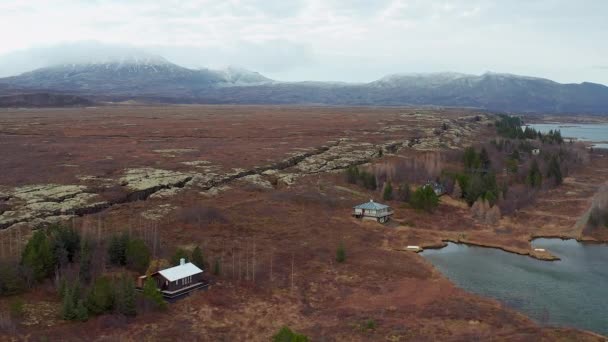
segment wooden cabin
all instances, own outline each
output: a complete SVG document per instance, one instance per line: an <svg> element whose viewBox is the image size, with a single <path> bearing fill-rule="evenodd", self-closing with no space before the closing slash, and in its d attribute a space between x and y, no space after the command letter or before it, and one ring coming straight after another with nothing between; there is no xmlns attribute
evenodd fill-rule
<svg viewBox="0 0 608 342"><path fill-rule="evenodd" d="M151 276L156 282L157 287L164 297L169 298L174 298L183 295L200 288L208 286L208 284L203 278L203 270L190 262L186 263L184 258L182 258L179 265L153 273ZM138 280L138 286L143 288L143 283L147 277L142 275Z"/></svg>
<svg viewBox="0 0 608 342"><path fill-rule="evenodd" d="M357 218L364 219L370 219L375 220L381 223L388 222L393 214L392 208L386 205L379 203L369 200L371 201L353 207L353 216Z"/></svg>

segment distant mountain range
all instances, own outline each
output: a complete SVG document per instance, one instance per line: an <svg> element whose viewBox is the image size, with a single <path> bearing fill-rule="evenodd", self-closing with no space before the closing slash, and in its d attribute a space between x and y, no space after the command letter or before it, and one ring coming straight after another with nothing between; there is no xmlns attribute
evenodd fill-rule
<svg viewBox="0 0 608 342"><path fill-rule="evenodd" d="M562 84L545 79L506 74L488 73L479 76L455 73L409 74L394 74L370 83L356 84L324 82L282 82L269 79L258 73L234 67L222 70L192 69L179 66L158 56L140 55L114 57L101 60L48 66L11 77L0 78L0 96L12 95L14 102L5 97L0 106L27 106L28 99L36 99L38 104L43 97L14 97L25 94L47 94L51 100L57 100L60 94L71 105L85 104L89 101L116 101L131 100L176 103L255 104L320 104L324 105L423 106L470 107L493 111L527 113L553 113L608 114L608 87L595 83ZM63 100L58 100L56 105L63 105Z"/></svg>

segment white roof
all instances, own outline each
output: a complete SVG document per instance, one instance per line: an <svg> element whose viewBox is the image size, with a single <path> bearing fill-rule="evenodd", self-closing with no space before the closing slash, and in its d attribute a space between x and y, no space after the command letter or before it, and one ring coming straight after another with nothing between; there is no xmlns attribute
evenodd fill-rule
<svg viewBox="0 0 608 342"><path fill-rule="evenodd" d="M202 270L192 263L189 262L182 265L175 266L167 269L162 270L158 272L160 274L169 281L174 281L203 272Z"/></svg>

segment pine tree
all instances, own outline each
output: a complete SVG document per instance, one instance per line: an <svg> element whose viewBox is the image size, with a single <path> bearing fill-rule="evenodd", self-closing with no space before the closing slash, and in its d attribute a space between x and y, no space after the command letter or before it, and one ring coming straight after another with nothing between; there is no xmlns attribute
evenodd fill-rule
<svg viewBox="0 0 608 342"><path fill-rule="evenodd" d="M550 161L548 170L547 175L548 178L554 178L556 185L561 185L563 181L563 177L561 171L559 160L557 156L553 154Z"/></svg>
<svg viewBox="0 0 608 342"><path fill-rule="evenodd" d="M191 262L198 267L204 270L205 264L204 256L200 247L196 246L192 252L191 258Z"/></svg>
<svg viewBox="0 0 608 342"><path fill-rule="evenodd" d="M88 311L95 315L96 315L111 311L114 307L115 297L115 288L109 278L105 277L98 277L95 281L87 296L86 303L85 302Z"/></svg>
<svg viewBox="0 0 608 342"><path fill-rule="evenodd" d="M388 201L393 199L393 190L392 186L390 182L387 182L384 189L383 195L383 199L387 201Z"/></svg>
<svg viewBox="0 0 608 342"><path fill-rule="evenodd" d="M171 264L174 265L179 265L182 258L186 260L187 263L189 258L189 253L185 250L181 248L177 248L171 258Z"/></svg>
<svg viewBox="0 0 608 342"><path fill-rule="evenodd" d="M72 290L68 288L63 296L61 314L63 319L66 320L74 320L76 316L74 298Z"/></svg>
<svg viewBox="0 0 608 342"><path fill-rule="evenodd" d="M129 268L140 273L144 273L147 269L150 262L150 254L149 250L143 240L137 239L132 239L128 242L125 254L126 256L126 262Z"/></svg>
<svg viewBox="0 0 608 342"><path fill-rule="evenodd" d="M120 282L120 290L117 296L117 300L116 305L118 312L124 315L129 316L134 316L137 314L136 307L136 300L135 285L132 279L128 276L123 276Z"/></svg>
<svg viewBox="0 0 608 342"><path fill-rule="evenodd" d="M542 176L538 163L536 159L535 158L532 162L526 181L527 184L532 187L540 187L542 184Z"/></svg>
<svg viewBox="0 0 608 342"><path fill-rule="evenodd" d="M84 304L83 300L78 300L74 310L74 319L76 320L83 321L87 321L89 317L88 315L88 311L85 305Z"/></svg>
<svg viewBox="0 0 608 342"><path fill-rule="evenodd" d="M87 240L82 242L80 255L79 272L79 277L81 281L86 284L90 283L91 277L91 251L90 244Z"/></svg>
<svg viewBox="0 0 608 342"><path fill-rule="evenodd" d="M118 266L122 266L126 265L127 260L126 259L126 250L129 240L128 235L124 234L120 235L115 235L111 238L108 249L108 258L111 264Z"/></svg>
<svg viewBox="0 0 608 342"><path fill-rule="evenodd" d="M23 252L21 264L32 272L35 281L40 281L52 275L55 267L55 259L50 242L46 234L43 231L39 230L34 233L32 237L28 242Z"/></svg>
<svg viewBox="0 0 608 342"><path fill-rule="evenodd" d="M159 309L166 309L166 303L161 294L158 290L155 282L152 277L148 277L144 283L143 292L143 297L153 303Z"/></svg>

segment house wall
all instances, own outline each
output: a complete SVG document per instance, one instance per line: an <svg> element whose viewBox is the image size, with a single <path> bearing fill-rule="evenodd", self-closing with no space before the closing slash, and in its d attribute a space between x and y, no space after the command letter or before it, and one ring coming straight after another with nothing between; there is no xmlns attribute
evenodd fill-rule
<svg viewBox="0 0 608 342"><path fill-rule="evenodd" d="M166 279L159 274L155 278L157 281L157 285L161 290L166 291L175 291L192 285L199 282L203 282L203 273L199 273L194 275L189 278L180 279L171 282Z"/></svg>

